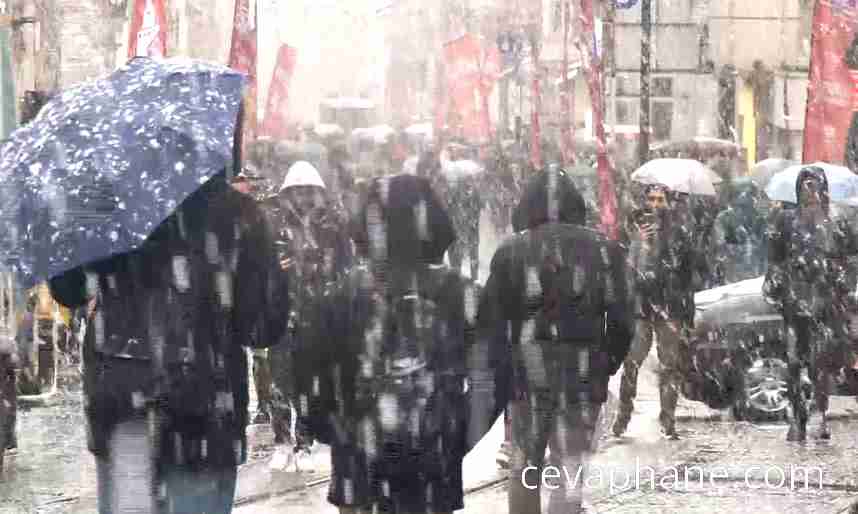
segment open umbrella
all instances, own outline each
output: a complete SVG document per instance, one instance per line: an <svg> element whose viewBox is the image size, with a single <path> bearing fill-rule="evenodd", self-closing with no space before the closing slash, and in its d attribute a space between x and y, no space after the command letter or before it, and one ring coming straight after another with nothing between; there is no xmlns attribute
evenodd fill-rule
<svg viewBox="0 0 858 514"><path fill-rule="evenodd" d="M448 161L442 162L442 172L448 180L459 180L475 176L483 172L484 168L478 163L472 160L464 159L462 160Z"/></svg>
<svg viewBox="0 0 858 514"><path fill-rule="evenodd" d="M760 188L765 188L772 176L794 165L799 164L795 161L778 158L770 158L758 162L751 168L750 177Z"/></svg>
<svg viewBox="0 0 858 514"><path fill-rule="evenodd" d="M698 161L687 159L654 159L646 163L631 175L631 180L644 184L660 184L673 191L691 194L711 196L716 196L714 185L723 181L716 173Z"/></svg>
<svg viewBox="0 0 858 514"><path fill-rule="evenodd" d="M224 67L190 60L158 60L136 58L107 77L67 89L48 102L33 121L13 133L0 152L0 249L0 258L11 266L25 284L48 278L78 266L137 248L193 191L232 164L235 129L245 81L244 75Z"/></svg>
<svg viewBox="0 0 858 514"><path fill-rule="evenodd" d="M846 167L826 163L819 162L812 164L800 164L792 166L774 175L770 180L765 189L766 195L772 200L793 203L797 203L796 192L796 181L801 168L808 166L820 167L825 173L829 188L829 197L832 202L838 202L853 203L858 195L858 176Z"/></svg>
<svg viewBox="0 0 858 514"><path fill-rule="evenodd" d="M731 141L709 137L698 136L687 140L674 141L670 141L656 147L651 150L651 157L656 158L682 158L704 160L719 156L735 157L741 153L741 146Z"/></svg>

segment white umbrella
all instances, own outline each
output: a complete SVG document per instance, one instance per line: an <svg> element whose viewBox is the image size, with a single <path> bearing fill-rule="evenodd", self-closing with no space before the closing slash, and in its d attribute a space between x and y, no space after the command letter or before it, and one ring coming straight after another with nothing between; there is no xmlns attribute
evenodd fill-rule
<svg viewBox="0 0 858 514"><path fill-rule="evenodd" d="M417 173L417 167L419 160L419 156L411 156L406 159L403 164L403 173L414 175L418 174Z"/></svg>
<svg viewBox="0 0 858 514"><path fill-rule="evenodd" d="M445 176L450 180L458 180L481 173L483 169L481 165L474 161L465 159L466 160L447 161L443 162L442 169Z"/></svg>
<svg viewBox="0 0 858 514"><path fill-rule="evenodd" d="M793 203L797 203L796 192L796 183L798 175L802 168L810 166L821 168L824 172L828 183L830 201L835 202L843 202L849 204L854 204L858 195L858 175L854 174L849 168L822 162L817 162L812 164L798 164L790 167L772 176L765 190L767 196L772 200Z"/></svg>
<svg viewBox="0 0 858 514"><path fill-rule="evenodd" d="M674 191L691 194L712 196L716 196L714 185L723 181L716 173L698 161L689 159L665 158L648 161L630 176L633 181L645 184L660 184Z"/></svg>
<svg viewBox="0 0 858 514"><path fill-rule="evenodd" d="M423 136L431 138L433 134L433 127L431 123L420 123L418 124L414 124L406 128L405 131L407 134L417 136Z"/></svg>
<svg viewBox="0 0 858 514"><path fill-rule="evenodd" d="M758 162L750 169L750 178L760 187L765 187L773 175L799 163L795 161L779 158L769 158Z"/></svg>
<svg viewBox="0 0 858 514"><path fill-rule="evenodd" d="M334 136L343 135L344 131L339 125L335 124L326 124L320 123L315 126L315 133L321 137L327 137Z"/></svg>

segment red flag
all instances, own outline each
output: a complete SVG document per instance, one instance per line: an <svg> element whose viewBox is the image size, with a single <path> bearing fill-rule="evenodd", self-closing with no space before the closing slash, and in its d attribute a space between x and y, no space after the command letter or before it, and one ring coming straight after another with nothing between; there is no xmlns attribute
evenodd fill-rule
<svg viewBox="0 0 858 514"><path fill-rule="evenodd" d="M855 172L858 155L847 157L847 141L850 137L850 125L858 112L858 97L855 93L858 82L858 17L858 9L854 0L820 0L816 4L814 13L812 43L804 134L803 162L823 161L833 163L847 163ZM850 141L849 147L858 148L858 141Z"/></svg>
<svg viewBox="0 0 858 514"><path fill-rule="evenodd" d="M606 136L603 117L602 64L594 44L595 30L595 25L593 9L593 0L581 0L583 33L584 40L581 47L586 49L586 54L589 58L589 66L587 67L589 91L592 103L593 117L597 147L597 168L599 179L599 195L602 229L607 238L616 240L619 235L618 230L617 201L612 164L608 156Z"/></svg>
<svg viewBox="0 0 858 514"><path fill-rule="evenodd" d="M452 131L461 137L477 141L485 141L491 139L491 125L488 107L488 98L500 72L500 57L496 49L484 51L474 36L466 35L446 44L444 49L446 80L446 90L450 96L449 102L445 102L445 106L453 107L436 112L436 116L446 114Z"/></svg>
<svg viewBox="0 0 858 514"><path fill-rule="evenodd" d="M261 129L261 134L277 139L288 139L290 135L288 126L289 88L296 63L297 55L296 49L284 43L279 51L272 79L270 84L263 123Z"/></svg>
<svg viewBox="0 0 858 514"><path fill-rule="evenodd" d="M246 144L252 142L256 135L257 129L257 77L256 73L257 49L256 0L254 0L254 10L252 18L250 11L250 0L235 0L234 23L229 60L229 67L248 75L248 84L245 99L245 113L243 142Z"/></svg>
<svg viewBox="0 0 858 514"><path fill-rule="evenodd" d="M166 45L167 37L166 32L167 24L163 0L135 0L131 20L129 33L128 54L129 59L139 56L145 56L161 58L166 57Z"/></svg>

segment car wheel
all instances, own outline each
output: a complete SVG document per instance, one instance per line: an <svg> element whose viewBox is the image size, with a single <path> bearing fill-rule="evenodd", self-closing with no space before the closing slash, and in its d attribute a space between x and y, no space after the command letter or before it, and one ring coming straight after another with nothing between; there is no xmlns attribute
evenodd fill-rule
<svg viewBox="0 0 858 514"><path fill-rule="evenodd" d="M756 359L744 373L744 402L749 411L769 417L777 415L785 411L789 404L789 398L788 367L786 362L781 359L772 357Z"/></svg>

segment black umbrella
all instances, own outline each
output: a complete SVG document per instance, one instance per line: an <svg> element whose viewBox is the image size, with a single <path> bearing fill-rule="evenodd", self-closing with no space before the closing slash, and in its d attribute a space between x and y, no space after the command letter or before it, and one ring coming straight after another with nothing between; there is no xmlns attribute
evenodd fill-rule
<svg viewBox="0 0 858 514"><path fill-rule="evenodd" d="M0 151L0 258L12 267L25 284L51 277L78 266L137 248L161 222L169 216L182 201L213 176L231 165L235 130L245 79L240 73L221 66L186 60L157 61L138 57L109 76L67 89L53 98L32 122L16 131Z"/></svg>

